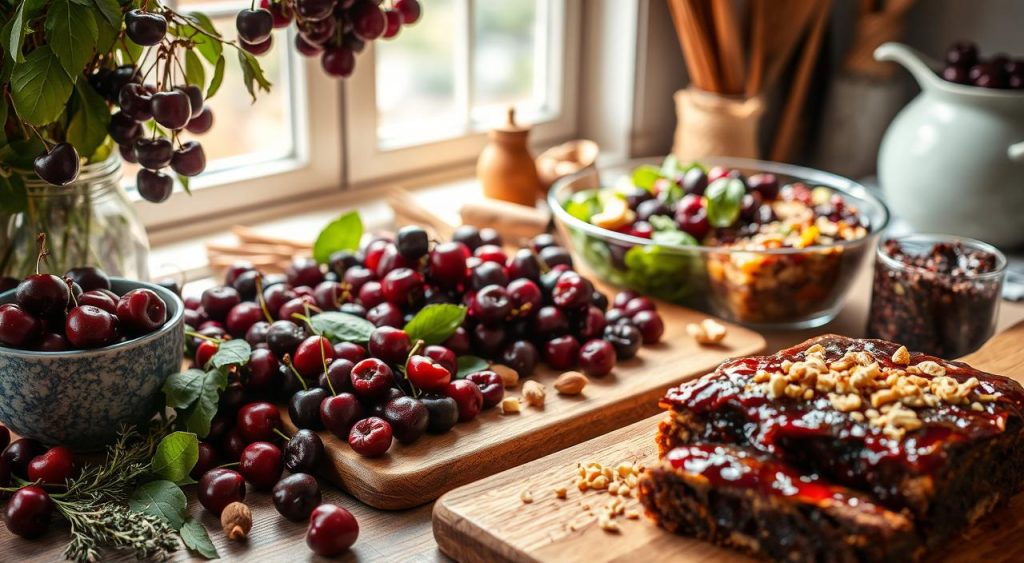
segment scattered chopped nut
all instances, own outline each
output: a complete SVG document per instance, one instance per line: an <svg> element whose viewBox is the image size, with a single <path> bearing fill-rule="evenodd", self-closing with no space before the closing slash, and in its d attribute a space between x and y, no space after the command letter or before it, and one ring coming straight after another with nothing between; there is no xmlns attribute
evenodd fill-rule
<svg viewBox="0 0 1024 563"><path fill-rule="evenodd" d="M614 533L618 533L620 529L617 523L610 518L606 516L600 516L598 519L598 524L601 529L607 532Z"/></svg>
<svg viewBox="0 0 1024 563"><path fill-rule="evenodd" d="M515 414L520 412L520 403L518 399L510 397L505 397L500 404L501 414Z"/></svg>
<svg viewBox="0 0 1024 563"><path fill-rule="evenodd" d="M563 500L567 498L567 487L562 486L554 489L554 493L556 497Z"/></svg>
<svg viewBox="0 0 1024 563"><path fill-rule="evenodd" d="M490 370L493 371L501 377L504 388L513 388L517 386L519 381L519 376L517 371L510 367L498 363L490 365Z"/></svg>
<svg viewBox="0 0 1024 563"><path fill-rule="evenodd" d="M589 383L589 379L582 373L575 371L570 371L562 374L557 378L553 385L557 392L564 395L577 395L581 393L586 385Z"/></svg>
<svg viewBox="0 0 1024 563"><path fill-rule="evenodd" d="M910 361L910 357L908 349L904 346L900 346L892 356L891 360L894 364L901 365L908 365Z"/></svg>
<svg viewBox="0 0 1024 563"><path fill-rule="evenodd" d="M639 519L640 515L640 512L634 509L630 509L632 510L627 510L625 513L625 517L628 519L634 520Z"/></svg>
<svg viewBox="0 0 1024 563"><path fill-rule="evenodd" d="M546 392L544 385L534 380L530 380L523 385L522 394L523 400L529 405L538 408L542 408L545 402Z"/></svg>
<svg viewBox="0 0 1024 563"><path fill-rule="evenodd" d="M528 490L523 490L520 495L520 500L525 504L529 504L533 502L533 498L531 492Z"/></svg>
<svg viewBox="0 0 1024 563"><path fill-rule="evenodd" d="M712 319L704 319L699 323L689 323L686 328L688 334L700 345L712 345L720 343L726 336L727 330L725 326Z"/></svg>

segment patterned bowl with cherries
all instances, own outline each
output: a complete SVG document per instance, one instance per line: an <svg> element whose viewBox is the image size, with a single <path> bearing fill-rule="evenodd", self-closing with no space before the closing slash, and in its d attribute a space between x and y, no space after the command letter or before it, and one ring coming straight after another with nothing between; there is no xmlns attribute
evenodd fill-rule
<svg viewBox="0 0 1024 563"><path fill-rule="evenodd" d="M143 422L154 415L161 402L161 388L167 377L181 370L184 346L184 304L175 294L157 285L118 278L111 278L112 290L120 296L133 289L146 288L157 293L167 305L167 322L155 332L104 348L61 352L39 352L0 347L0 421L22 437L34 438L49 446L63 445L78 451L97 450L115 440L121 426ZM15 291L0 293L0 305L15 301Z"/></svg>

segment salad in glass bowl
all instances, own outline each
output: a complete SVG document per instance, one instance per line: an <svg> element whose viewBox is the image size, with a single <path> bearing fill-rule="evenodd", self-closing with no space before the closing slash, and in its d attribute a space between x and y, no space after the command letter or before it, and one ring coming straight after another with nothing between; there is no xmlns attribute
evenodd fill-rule
<svg viewBox="0 0 1024 563"><path fill-rule="evenodd" d="M548 200L559 227L584 265L608 282L658 298L705 310L731 321L764 328L805 328L825 324L837 314L850 284L890 218L885 205L856 182L834 175L792 165L741 159L710 159L706 162L683 164L670 155L660 166L637 160L624 169L607 171L603 178L616 177L615 183L595 182L593 174L565 177L552 187Z"/></svg>

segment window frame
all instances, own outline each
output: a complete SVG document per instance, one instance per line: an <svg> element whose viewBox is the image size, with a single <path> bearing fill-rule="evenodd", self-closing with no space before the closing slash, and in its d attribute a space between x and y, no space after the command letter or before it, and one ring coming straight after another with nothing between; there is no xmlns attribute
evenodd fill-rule
<svg viewBox="0 0 1024 563"><path fill-rule="evenodd" d="M352 188L364 188L383 181L399 179L415 172L434 171L460 164L472 164L487 141L487 132L478 130L447 138L391 148L381 148L377 133L375 53L372 43L360 56L353 76L344 84L345 98L344 111L348 139L357 131L362 141L345 143L347 183ZM557 116L533 124L531 140L534 144L550 144L570 138L576 133L578 126L577 104L582 18L580 0L551 0L545 17L554 18L556 25L547 26L547 34L537 38L561 56L547 58L545 83L550 87L556 87ZM460 21L466 22L456 46L456 55L467 68L465 80L472 85L472 66L469 52L459 46L473 45L473 2L486 0L460 0L456 6ZM457 103L469 104L465 93L456 92ZM470 122L481 129L484 124Z"/></svg>

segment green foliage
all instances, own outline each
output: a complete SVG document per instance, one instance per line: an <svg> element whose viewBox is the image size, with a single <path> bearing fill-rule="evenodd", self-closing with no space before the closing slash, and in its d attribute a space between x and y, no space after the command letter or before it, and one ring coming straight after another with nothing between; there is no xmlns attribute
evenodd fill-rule
<svg viewBox="0 0 1024 563"><path fill-rule="evenodd" d="M221 343L217 351L210 360L210 362L214 368L222 368L232 366L243 366L248 363L251 353L251 347L246 340L239 339L226 341Z"/></svg>
<svg viewBox="0 0 1024 563"><path fill-rule="evenodd" d="M228 378L224 370L214 369L206 372L192 369L169 377L163 388L167 406L176 410L176 425L179 429L196 434L200 438L204 438L209 434L211 421L217 410L220 394L227 386Z"/></svg>
<svg viewBox="0 0 1024 563"><path fill-rule="evenodd" d="M457 358L457 372L455 377L458 379L463 379L472 373L488 369L490 367L490 363L486 360L476 356L468 355L466 356L461 356Z"/></svg>
<svg viewBox="0 0 1024 563"><path fill-rule="evenodd" d="M66 73L57 56L47 44L32 51L25 59L25 63L15 67L11 79L11 97L19 117L31 125L40 126L53 122L60 116L71 93L74 85L73 79Z"/></svg>
<svg viewBox="0 0 1024 563"><path fill-rule="evenodd" d="M161 478L176 484L186 484L192 482L189 475L198 460L199 454L198 439L195 434L184 432L173 432L163 438L158 445L152 461L152 471Z"/></svg>
<svg viewBox="0 0 1024 563"><path fill-rule="evenodd" d="M738 218L741 212L743 195L747 192L742 180L734 178L719 178L710 184L705 192L708 221L713 227L727 227L732 225Z"/></svg>
<svg viewBox="0 0 1024 563"><path fill-rule="evenodd" d="M341 342L366 343L372 332L376 329L375 325L365 319L350 314L338 312L324 312L311 317L310 324L314 331L334 342Z"/></svg>
<svg viewBox="0 0 1024 563"><path fill-rule="evenodd" d="M364 231L364 227L361 218L357 212L353 211L342 215L327 225L319 234L313 246L313 257L318 263L326 264L333 253L342 250L357 250Z"/></svg>
<svg viewBox="0 0 1024 563"><path fill-rule="evenodd" d="M93 11L90 7L75 3L70 0L53 0L48 10L44 29L48 43L68 76L75 77L81 72L92 57L97 45L99 31Z"/></svg>
<svg viewBox="0 0 1024 563"><path fill-rule="evenodd" d="M452 304L431 304L422 309L405 325L404 329L411 341L423 340L426 345L439 345L449 338L463 322L467 312L466 307Z"/></svg>
<svg viewBox="0 0 1024 563"><path fill-rule="evenodd" d="M206 559L217 559L219 555L205 527L198 521L192 518L187 518L181 528L180 533L182 539L187 548L198 553Z"/></svg>
<svg viewBox="0 0 1024 563"><path fill-rule="evenodd" d="M75 87L74 111L67 129L67 141L74 145L82 157L91 157L104 144L108 135L107 129L111 115L104 99L83 81L78 82Z"/></svg>
<svg viewBox="0 0 1024 563"><path fill-rule="evenodd" d="M257 97L257 91L261 90L266 92L270 91L271 84L265 76L261 67L254 56L242 50L238 50L238 55L239 63L243 73L243 82L254 103Z"/></svg>
<svg viewBox="0 0 1024 563"><path fill-rule="evenodd" d="M157 517L165 521L176 530L183 526L187 512L187 499L184 493L175 483L165 480L158 480L142 484L132 493L128 500L128 505L133 511Z"/></svg>

